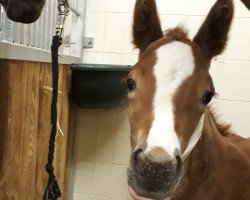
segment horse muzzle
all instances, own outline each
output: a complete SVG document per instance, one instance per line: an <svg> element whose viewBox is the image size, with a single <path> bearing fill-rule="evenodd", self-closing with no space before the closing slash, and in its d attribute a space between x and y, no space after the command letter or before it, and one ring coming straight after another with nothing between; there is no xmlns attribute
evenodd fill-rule
<svg viewBox="0 0 250 200"><path fill-rule="evenodd" d="M27 23L32 23L34 22L40 17L43 7L44 4L38 5L29 1L25 2L26 1L20 1L9 0L8 4L5 7L6 13L9 19L10 19L16 22Z"/></svg>
<svg viewBox="0 0 250 200"><path fill-rule="evenodd" d="M158 148L157 150L153 150L146 153L139 149L133 153L131 157L130 166L128 169L128 180L129 190L131 195L134 199L149 200L151 199L164 200L171 196L175 189L181 177L182 173L182 161L180 156L172 157L166 152L162 149Z"/></svg>

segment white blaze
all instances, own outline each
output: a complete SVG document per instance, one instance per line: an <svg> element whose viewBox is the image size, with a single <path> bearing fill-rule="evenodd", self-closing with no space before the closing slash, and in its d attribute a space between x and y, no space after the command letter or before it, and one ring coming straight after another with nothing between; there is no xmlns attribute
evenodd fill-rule
<svg viewBox="0 0 250 200"><path fill-rule="evenodd" d="M153 147L160 147L164 149L168 154L174 156L175 151L176 149L180 150L180 143L174 129L174 120L173 99L173 95L186 78L193 74L194 69L195 65L191 46L182 42L175 41L165 45L161 47L156 51L157 61L154 67L154 74L156 81L156 89L153 100L153 112L154 118L147 140L148 147L147 147L146 151L150 151Z"/></svg>

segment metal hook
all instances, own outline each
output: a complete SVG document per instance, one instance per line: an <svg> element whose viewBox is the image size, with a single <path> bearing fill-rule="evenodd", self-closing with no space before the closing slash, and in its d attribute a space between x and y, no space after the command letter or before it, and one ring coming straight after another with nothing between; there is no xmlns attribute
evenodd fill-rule
<svg viewBox="0 0 250 200"><path fill-rule="evenodd" d="M58 0L58 10L59 14L67 15L69 12L69 5L67 0Z"/></svg>
<svg viewBox="0 0 250 200"><path fill-rule="evenodd" d="M64 28L64 25L67 14L68 16L69 10L69 5L67 0L58 0L58 7L57 5L58 12L56 28L56 35L57 35L61 36Z"/></svg>

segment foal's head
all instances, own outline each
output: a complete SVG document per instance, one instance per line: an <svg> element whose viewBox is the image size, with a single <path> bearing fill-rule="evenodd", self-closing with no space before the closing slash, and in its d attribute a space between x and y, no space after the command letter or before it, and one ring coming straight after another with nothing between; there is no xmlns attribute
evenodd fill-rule
<svg viewBox="0 0 250 200"><path fill-rule="evenodd" d="M131 142L133 150L130 166L128 170L128 180L131 194L138 200L141 196L156 199L164 199L172 195L181 178L184 166L184 161L196 144L201 134L203 126L203 114L215 91L209 71L211 59L222 52L226 44L227 36L233 16L233 5L231 0L218 0L212 8L193 40L189 39L186 31L181 27L177 27L163 33L159 21L154 0L137 0L135 8L133 29L134 43L140 51L139 60L136 64L127 78L129 93L129 115L131 127Z"/></svg>
<svg viewBox="0 0 250 200"><path fill-rule="evenodd" d="M45 0L0 0L0 2L3 6L9 19L10 19L17 22L28 23L32 23L36 21L39 17L41 14L43 7L45 3Z"/></svg>

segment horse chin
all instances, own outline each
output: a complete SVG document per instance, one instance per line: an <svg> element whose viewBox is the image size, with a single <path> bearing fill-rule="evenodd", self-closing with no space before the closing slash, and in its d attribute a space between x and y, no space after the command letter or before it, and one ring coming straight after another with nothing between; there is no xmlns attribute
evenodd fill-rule
<svg viewBox="0 0 250 200"><path fill-rule="evenodd" d="M140 185L134 183L136 182L132 181L130 177L128 178L129 192L131 196L134 200L170 200L174 192L178 185L179 184L173 184L173 186L171 188L167 189L163 189L156 191L149 191L146 189L141 187Z"/></svg>
<svg viewBox="0 0 250 200"><path fill-rule="evenodd" d="M23 15L19 16L21 15L13 15L12 13L8 13L8 10L7 12L7 17L11 20L17 22L26 24L33 23L40 17L40 13L39 15L31 16L33 17Z"/></svg>
<svg viewBox="0 0 250 200"><path fill-rule="evenodd" d="M153 198L149 198L140 196L136 193L132 187L129 187L129 192L131 196L134 200L155 200ZM163 198L162 200L168 200L172 199L169 197L165 197L167 198Z"/></svg>

